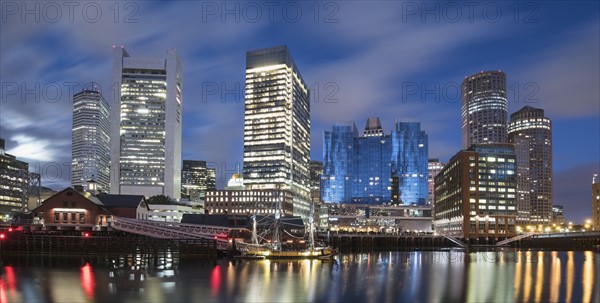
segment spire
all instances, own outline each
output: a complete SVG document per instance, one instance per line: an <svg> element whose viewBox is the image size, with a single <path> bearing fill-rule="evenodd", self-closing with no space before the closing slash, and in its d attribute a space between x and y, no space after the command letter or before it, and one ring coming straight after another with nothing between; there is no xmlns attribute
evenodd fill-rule
<svg viewBox="0 0 600 303"><path fill-rule="evenodd" d="M363 135L366 136L381 136L383 135L383 131L380 120L378 117L369 117L367 121Z"/></svg>

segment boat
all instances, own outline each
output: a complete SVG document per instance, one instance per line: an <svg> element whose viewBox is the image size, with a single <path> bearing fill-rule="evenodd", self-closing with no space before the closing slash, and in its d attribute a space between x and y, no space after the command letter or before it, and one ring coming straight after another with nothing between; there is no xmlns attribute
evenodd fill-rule
<svg viewBox="0 0 600 303"><path fill-rule="evenodd" d="M309 217L308 236L308 242L306 246L301 248L295 247L286 247L285 243L281 241L281 233L285 231L281 222L281 208L277 202L272 229L272 239L267 241L264 237L259 237L257 230L257 214L252 215L252 237L250 243L236 241L235 245L239 253L235 258L248 259L331 259L339 252L335 248L325 245L316 246L314 234L314 206L312 203Z"/></svg>

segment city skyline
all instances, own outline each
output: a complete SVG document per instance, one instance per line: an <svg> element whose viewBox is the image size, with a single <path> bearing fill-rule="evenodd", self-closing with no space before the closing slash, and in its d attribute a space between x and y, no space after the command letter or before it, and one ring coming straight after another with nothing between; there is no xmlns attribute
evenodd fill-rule
<svg viewBox="0 0 600 303"><path fill-rule="evenodd" d="M413 116L419 120L430 139L430 157L446 161L460 150L460 97L453 98L441 88L460 85L464 77L482 70L502 70L507 74L509 115L527 104L544 109L553 123L555 203L564 205L567 220L579 221L590 216L590 175L599 171L598 66L598 3L566 5L539 3L538 23L514 22L514 14L505 16L497 23L481 21L478 26L464 22L424 22L417 16L402 16L400 5L382 3L388 8L369 8L366 3L340 3L335 23L323 23L327 11L321 11L320 22L314 22L307 4L300 24L284 21L281 27L269 22L223 22L208 16L205 22L198 20L202 38L192 43L184 37L194 36L193 26L181 26L180 22L190 16L180 8L163 3L140 5L139 25L118 23L107 17L94 24L80 20L82 31L65 32L55 27L42 28L45 24L22 24L19 19L9 18L0 31L0 59L3 88L0 116L0 136L6 139L7 152L29 163L32 170L46 168L44 185L59 188L64 187L69 177L65 167L60 177L48 168L48 163L70 163L70 99L65 82L82 83L74 91L82 90L83 83L98 81L106 94L110 94L111 45L123 45L141 57L160 57L166 48L177 47L186 65L183 110L183 159L203 159L218 164L217 181L222 186L242 162L244 54L247 50L283 44L289 45L316 99L312 100L311 159L322 160L321 132L337 120L361 120L368 116L379 116L388 123L383 128L391 129L391 121L398 116ZM181 34L139 26L160 14L183 17L165 21L165 28L181 27ZM41 93L9 95L11 83L24 84L30 89L39 83ZM53 96L43 90L56 82L62 89L62 97L53 103ZM117 34L103 34L107 22ZM589 134L590 140L580 140L575 134ZM440 89L428 96L422 86L428 89ZM521 37L535 35L524 45ZM371 15L358 18L367 8ZM305 43L309 38L319 43ZM99 35L82 35L92 31ZM392 18L393 22L378 22ZM447 54L452 60L444 60Z"/></svg>

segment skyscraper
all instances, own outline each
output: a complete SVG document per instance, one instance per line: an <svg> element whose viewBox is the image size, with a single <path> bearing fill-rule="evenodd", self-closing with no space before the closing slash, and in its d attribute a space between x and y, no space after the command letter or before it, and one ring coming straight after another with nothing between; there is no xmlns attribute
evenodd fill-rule
<svg viewBox="0 0 600 303"><path fill-rule="evenodd" d="M182 188L182 195L188 198L192 201L197 201L204 200L206 191L216 189L215 185L216 169L207 166L206 161L187 160L183 160L183 164L181 176Z"/></svg>
<svg viewBox="0 0 600 303"><path fill-rule="evenodd" d="M321 198L325 203L380 204L401 202L405 204L416 204L425 205L427 198L427 170L428 138L426 133L420 129L420 123L414 122L398 122L389 136L385 134L378 118L368 118L363 135L359 136L354 123L334 125L331 131L324 131L323 170L323 175L321 183Z"/></svg>
<svg viewBox="0 0 600 303"><path fill-rule="evenodd" d="M110 108L107 102L99 91L94 87L76 93L73 97L72 147L71 182L73 186L77 185L86 186L88 180L95 180L99 190L109 193L110 179Z"/></svg>
<svg viewBox="0 0 600 303"><path fill-rule="evenodd" d="M510 142L515 144L515 149L518 157L517 161L519 177L519 193L523 192L523 206L529 208L529 216L530 224L539 225L539 224L546 225L551 224L552 216L553 197L552 172L552 128L551 121L545 115L543 109L534 108L529 106L526 106L521 109L510 116L510 123L508 129L508 137ZM525 201L529 198L529 206Z"/></svg>
<svg viewBox="0 0 600 303"><path fill-rule="evenodd" d="M115 92L115 99L111 111L112 128L111 132L111 194L139 194L147 196L165 195L176 199L180 199L181 183L181 172L182 66L176 50L168 49L166 58L145 58L131 57L123 47L114 47L113 79Z"/></svg>
<svg viewBox="0 0 600 303"><path fill-rule="evenodd" d="M355 123L340 123L332 126L331 131L324 131L323 138L323 173L321 179L321 198L324 203L349 203L352 196L352 185L356 176L356 168L354 164L354 154L357 148L355 141L359 135Z"/></svg>
<svg viewBox="0 0 600 303"><path fill-rule="evenodd" d="M28 200L27 193L29 182L29 167L28 163L16 159L16 157L5 152L5 143L4 139L0 138L0 222L10 221L11 215L25 209L27 206Z"/></svg>
<svg viewBox="0 0 600 303"><path fill-rule="evenodd" d="M462 145L463 149L467 149L473 144L502 143L507 143L507 111L508 105L506 89L506 76L504 72L500 71L485 71L466 77L462 84Z"/></svg>
<svg viewBox="0 0 600 303"><path fill-rule="evenodd" d="M427 181L428 175L428 135L422 130L419 122L396 122L396 128L391 134L392 176L398 178L398 184L400 199L404 204L411 204L426 205L428 193Z"/></svg>
<svg viewBox="0 0 600 303"><path fill-rule="evenodd" d="M319 204L321 200L320 197L320 183L321 177L323 173L323 163L320 161L316 161L312 160L314 161L310 161L310 191L311 201L317 204Z"/></svg>
<svg viewBox="0 0 600 303"><path fill-rule="evenodd" d="M286 45L246 52L245 110L244 131L244 164L243 168L244 182L248 189L286 189L293 191L294 201L294 215L307 216L309 212L309 197L310 177L309 171L310 151L310 112L309 91Z"/></svg>

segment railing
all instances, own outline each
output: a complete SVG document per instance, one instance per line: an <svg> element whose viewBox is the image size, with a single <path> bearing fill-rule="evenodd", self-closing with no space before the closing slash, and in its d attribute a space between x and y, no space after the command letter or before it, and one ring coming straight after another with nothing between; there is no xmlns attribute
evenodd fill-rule
<svg viewBox="0 0 600 303"><path fill-rule="evenodd" d="M451 236L445 235L444 236L445 238L458 245L461 247L466 248L467 246L466 244L459 240Z"/></svg>
<svg viewBox="0 0 600 303"><path fill-rule="evenodd" d="M241 231L250 231L245 228L233 228L207 225L189 224L133 219L113 216L111 225L113 229L142 235L156 238L169 239L216 239L218 249L223 250L229 248L229 242L227 238L229 232L234 230Z"/></svg>
<svg viewBox="0 0 600 303"><path fill-rule="evenodd" d="M520 240L525 238L530 237L534 235L533 233L525 233L511 238L500 241L496 243L496 246L502 246L512 242Z"/></svg>

